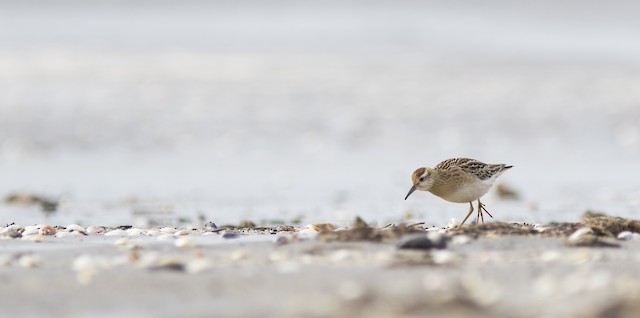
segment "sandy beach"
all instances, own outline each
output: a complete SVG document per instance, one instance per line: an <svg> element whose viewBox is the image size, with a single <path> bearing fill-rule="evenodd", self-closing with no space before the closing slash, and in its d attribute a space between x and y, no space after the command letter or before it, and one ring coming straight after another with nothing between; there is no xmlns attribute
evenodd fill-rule
<svg viewBox="0 0 640 318"><path fill-rule="evenodd" d="M50 317L636 317L640 298L640 181L640 55L638 3L630 0L607 5L596 1L454 1L393 2L356 0L305 2L287 0L207 1L0 0L0 282L0 316ZM411 172L457 156L513 166L481 200L494 217L484 225L456 228L468 210L468 203L452 203L422 191L403 201L412 184Z"/></svg>
<svg viewBox="0 0 640 318"><path fill-rule="evenodd" d="M205 229L115 229L99 234L83 234L83 230L57 229L57 235L44 236L36 234L0 240L1 253L2 306L4 314L32 317L116 317L125 316L148 317L211 317L416 317L431 316L454 317L634 317L638 310L640 284L636 269L640 258L640 234L626 231L640 228L640 221L623 220L624 225L598 226L585 220L581 223L540 225L511 224L497 222L446 230L394 227L378 229L356 224L351 228L315 231L310 228L282 227L212 231ZM619 235L605 232L612 229ZM592 226L588 232L585 223Z"/></svg>

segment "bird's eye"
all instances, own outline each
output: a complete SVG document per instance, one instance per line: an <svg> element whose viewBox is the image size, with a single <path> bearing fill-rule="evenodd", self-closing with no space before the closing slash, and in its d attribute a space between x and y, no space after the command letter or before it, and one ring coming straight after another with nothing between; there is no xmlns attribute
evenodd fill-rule
<svg viewBox="0 0 640 318"><path fill-rule="evenodd" d="M420 177L419 180L421 182L425 181L425 177Z"/></svg>

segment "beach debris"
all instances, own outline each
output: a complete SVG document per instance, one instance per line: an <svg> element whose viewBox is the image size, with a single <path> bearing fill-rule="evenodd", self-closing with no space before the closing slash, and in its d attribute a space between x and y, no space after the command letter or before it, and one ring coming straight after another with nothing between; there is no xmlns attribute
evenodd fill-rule
<svg viewBox="0 0 640 318"><path fill-rule="evenodd" d="M19 257L17 262L21 267L28 268L33 268L40 267L42 263L42 259L39 256L30 254L24 254Z"/></svg>
<svg viewBox="0 0 640 318"><path fill-rule="evenodd" d="M134 237L138 236L145 235L147 234L145 230L137 228L131 228L126 230L127 236L131 236Z"/></svg>
<svg viewBox="0 0 640 318"><path fill-rule="evenodd" d="M231 230L226 230L221 232L221 237L225 239L234 239L239 237L239 236L238 232Z"/></svg>
<svg viewBox="0 0 640 318"><path fill-rule="evenodd" d="M415 234L408 235L402 238L396 245L397 248L402 249L420 249L424 250L433 249L442 249L446 248L447 242L447 238L443 235L439 233L435 232L431 232L427 233L423 233Z"/></svg>
<svg viewBox="0 0 640 318"><path fill-rule="evenodd" d="M183 236L185 237L181 237L175 240L174 245L179 248L185 249L192 248L194 245L193 239L192 238L188 236Z"/></svg>
<svg viewBox="0 0 640 318"><path fill-rule="evenodd" d="M572 247L616 247L614 248L620 247L620 244L614 241L610 240L606 238L595 235L593 230L588 227L582 227L568 237L565 241L565 245Z"/></svg>
<svg viewBox="0 0 640 318"><path fill-rule="evenodd" d="M23 237L26 236L34 235L39 234L39 230L38 226L26 226L22 232L23 233L21 233Z"/></svg>
<svg viewBox="0 0 640 318"><path fill-rule="evenodd" d="M600 213L595 213L587 210L581 217L581 224L591 228L597 236L603 236L616 237L621 232L626 231L640 233L640 220L627 219L625 218L610 216Z"/></svg>
<svg viewBox="0 0 640 318"><path fill-rule="evenodd" d="M164 227L160 229L161 234L162 233L169 234L173 234L178 231L177 230L177 229L173 227Z"/></svg>
<svg viewBox="0 0 640 318"><path fill-rule="evenodd" d="M447 230L447 234L464 234L472 237L489 236L520 235L534 235L539 233L539 231L529 224L509 223L496 221L482 224L471 224L463 227L457 226Z"/></svg>
<svg viewBox="0 0 640 318"><path fill-rule="evenodd" d="M192 234L193 230L191 229L181 229L176 231L172 234L175 236L180 236Z"/></svg>
<svg viewBox="0 0 640 318"><path fill-rule="evenodd" d="M74 231L85 232L85 229L82 227L76 224L70 224L65 227L65 230L70 231Z"/></svg>
<svg viewBox="0 0 640 318"><path fill-rule="evenodd" d="M635 240L640 239L640 233L633 233L629 231L622 231L617 235L617 239L620 240Z"/></svg>
<svg viewBox="0 0 640 318"><path fill-rule="evenodd" d="M402 223L398 225L387 226L383 228L375 228L370 226L363 220L359 217L356 217L351 228L345 229L339 229L331 231L323 231L318 234L317 238L322 241L371 241L376 242L396 240L404 235L409 233L424 232L423 230L418 227L408 227Z"/></svg>
<svg viewBox="0 0 640 318"><path fill-rule="evenodd" d="M39 225L39 234L42 235L46 236L51 235L55 235L57 231L55 228L50 225Z"/></svg>
<svg viewBox="0 0 640 318"><path fill-rule="evenodd" d="M207 232L212 232L218 229L218 227L215 223L210 221L211 222L207 222L204 226L204 230Z"/></svg>
<svg viewBox="0 0 640 318"><path fill-rule="evenodd" d="M101 234L105 232L105 228L101 226L97 226L93 225L95 226L90 226L86 228L86 232L89 234Z"/></svg>
<svg viewBox="0 0 640 318"><path fill-rule="evenodd" d="M8 227L0 231L0 238L3 239L13 239L20 238L23 236L22 235L16 228Z"/></svg>
<svg viewBox="0 0 640 318"><path fill-rule="evenodd" d="M317 232L327 231L331 231L336 229L336 226L330 223L319 223L315 224L309 224L306 228L313 230Z"/></svg>
<svg viewBox="0 0 640 318"><path fill-rule="evenodd" d="M55 212L58 208L59 203L58 200L55 200L42 195L24 192L16 192L5 196L4 201L7 204L16 204L35 205L39 205L45 213Z"/></svg>
<svg viewBox="0 0 640 318"><path fill-rule="evenodd" d="M209 260L202 257L196 257L186 262L184 270L188 273L193 274L203 272L211 269L212 267L212 262Z"/></svg>

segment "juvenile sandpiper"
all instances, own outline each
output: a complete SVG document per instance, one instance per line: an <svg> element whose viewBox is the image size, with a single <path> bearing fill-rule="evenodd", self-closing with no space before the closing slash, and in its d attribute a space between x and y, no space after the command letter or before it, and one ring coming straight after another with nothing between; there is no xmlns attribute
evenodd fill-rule
<svg viewBox="0 0 640 318"><path fill-rule="evenodd" d="M503 164L486 164L475 159L463 158L446 159L433 168L425 167L421 167L415 170L411 177L413 185L405 198L405 200L416 190L428 191L437 196L451 202L460 203L464 203L468 202L470 206L468 213L460 225L461 226L465 223L474 210L473 205L473 201L477 200L477 212L476 223L481 219L484 224L483 211L493 218L493 216L485 209L485 205L481 203L480 198L487 193L494 183L497 178L505 171L513 167L512 166Z"/></svg>

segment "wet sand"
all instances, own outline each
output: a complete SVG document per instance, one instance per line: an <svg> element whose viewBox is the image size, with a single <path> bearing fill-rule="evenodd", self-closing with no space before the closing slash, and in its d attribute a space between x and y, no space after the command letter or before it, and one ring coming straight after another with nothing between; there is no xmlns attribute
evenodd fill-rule
<svg viewBox="0 0 640 318"><path fill-rule="evenodd" d="M426 315L454 317L633 317L639 308L640 290L640 239L638 235L629 235L627 240L615 239L601 233L594 225L591 234L614 245L582 247L570 243L566 233L553 232L549 229L562 227L569 233L583 224L536 226L532 233L516 232L516 228L534 228L530 225L495 223L443 231L399 228L367 229L368 233L384 231L397 233L376 241L334 234L359 232L357 224L348 229L326 230L318 234L309 229L279 228L283 231L248 230L209 232L200 229L169 234L151 230L152 236L106 236L102 234L72 235L65 237L41 236L37 242L21 238L0 240L0 279L3 283L0 299L4 315L72 317L86 316L191 317L358 317L422 317ZM397 242L416 236L447 240L443 249L400 249ZM237 238L225 239L229 232L238 234ZM509 233L495 228L511 229Z"/></svg>

